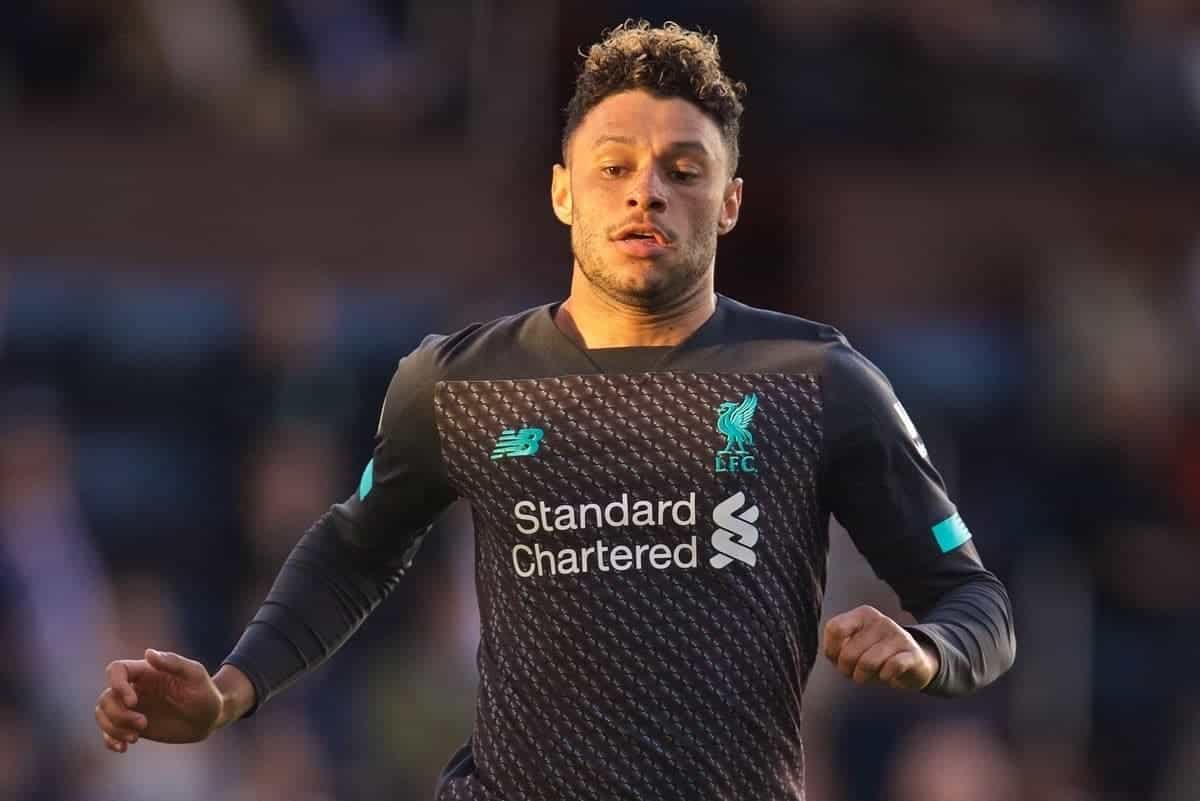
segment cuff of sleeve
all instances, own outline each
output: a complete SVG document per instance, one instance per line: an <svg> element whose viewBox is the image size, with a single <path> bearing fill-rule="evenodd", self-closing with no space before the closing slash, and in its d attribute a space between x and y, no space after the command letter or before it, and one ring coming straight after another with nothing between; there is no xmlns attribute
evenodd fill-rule
<svg viewBox="0 0 1200 801"><path fill-rule="evenodd" d="M255 699L252 705L240 719L245 719L251 717L268 697L269 692L265 679L259 671L245 659L235 652L230 654L220 665L228 664L239 669L250 681L254 689Z"/></svg>
<svg viewBox="0 0 1200 801"><path fill-rule="evenodd" d="M939 664L937 673L926 687L921 690L922 694L943 698L950 696L945 690L949 673L950 655L943 641L924 625L920 624L912 624L903 626L914 638L918 644L930 645L937 654Z"/></svg>

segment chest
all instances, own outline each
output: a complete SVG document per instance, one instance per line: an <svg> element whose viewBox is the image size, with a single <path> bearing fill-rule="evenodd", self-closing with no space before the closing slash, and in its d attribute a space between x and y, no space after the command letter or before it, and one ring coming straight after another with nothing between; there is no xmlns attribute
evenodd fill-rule
<svg viewBox="0 0 1200 801"><path fill-rule="evenodd" d="M610 528L706 528L721 504L739 493L765 519L769 511L776 523L795 522L815 505L822 433L820 386L812 376L801 374L659 372L655 373L570 375L538 379L443 381L435 389L435 409L448 475L455 488L486 520L505 530L536 529L558 531Z"/></svg>

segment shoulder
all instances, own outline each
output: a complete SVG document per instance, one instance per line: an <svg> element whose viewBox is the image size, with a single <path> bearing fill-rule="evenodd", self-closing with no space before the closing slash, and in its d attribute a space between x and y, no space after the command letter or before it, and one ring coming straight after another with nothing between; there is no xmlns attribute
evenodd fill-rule
<svg viewBox="0 0 1200 801"><path fill-rule="evenodd" d="M826 351L822 372L828 403L846 406L872 418L888 414L897 401L891 383L880 368L843 338Z"/></svg>
<svg viewBox="0 0 1200 801"><path fill-rule="evenodd" d="M549 313L547 306L536 306L513 314L482 322L473 323L452 333L428 335L406 360L414 360L435 380L451 377L500 354L512 353L513 349L535 337L541 318Z"/></svg>
<svg viewBox="0 0 1200 801"><path fill-rule="evenodd" d="M720 302L724 312L726 334L735 339L747 339L787 340L817 344L846 344L845 336L833 326L801 317L749 305L721 295Z"/></svg>
<svg viewBox="0 0 1200 801"><path fill-rule="evenodd" d="M411 352L400 359L388 387L380 420L380 429L386 428L391 421L401 419L415 410L432 411L434 387L439 382L469 373L482 364L503 362L514 350L513 346L531 336L530 327L539 314L545 314L546 307L534 307L513 315L470 325L450 334L430 334Z"/></svg>
<svg viewBox="0 0 1200 801"><path fill-rule="evenodd" d="M712 324L698 337L693 347L693 356L709 368L739 372L777 373L801 373L819 377L828 350L846 344L845 336L833 326L797 316L752 306L721 295Z"/></svg>
<svg viewBox="0 0 1200 801"><path fill-rule="evenodd" d="M725 344L734 348L740 363L752 363L766 369L799 370L815 376L825 385L826 395L841 401L878 395L882 391L890 392L890 386L883 374L870 360L855 348L841 331L832 325L797 316L755 307L723 297L722 339Z"/></svg>
<svg viewBox="0 0 1200 801"><path fill-rule="evenodd" d="M825 387L826 404L851 407L861 413L875 413L891 407L894 402L893 390L884 373L852 344L842 332L832 325L796 316L759 308L724 298L728 313L727 331L731 339L786 343L788 352L812 353L812 360L805 360L819 376Z"/></svg>
<svg viewBox="0 0 1200 801"><path fill-rule="evenodd" d="M852 345L844 333L831 325L797 316L755 307L727 298L721 299L728 311L727 331L734 338L752 338L762 340L781 340L815 346L820 356L817 370L828 382L840 385L855 385L864 391L888 385L881 370Z"/></svg>

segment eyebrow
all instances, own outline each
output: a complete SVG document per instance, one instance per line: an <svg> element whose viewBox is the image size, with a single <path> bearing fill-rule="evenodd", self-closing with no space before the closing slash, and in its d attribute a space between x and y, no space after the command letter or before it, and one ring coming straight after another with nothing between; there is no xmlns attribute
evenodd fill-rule
<svg viewBox="0 0 1200 801"><path fill-rule="evenodd" d="M671 143L665 150L669 152L684 151L696 151L706 156L711 156L710 152L704 143L698 140L682 140ZM598 148L606 144L617 144L631 146L637 145L635 140L629 137L614 135L603 135L594 140L593 147Z"/></svg>

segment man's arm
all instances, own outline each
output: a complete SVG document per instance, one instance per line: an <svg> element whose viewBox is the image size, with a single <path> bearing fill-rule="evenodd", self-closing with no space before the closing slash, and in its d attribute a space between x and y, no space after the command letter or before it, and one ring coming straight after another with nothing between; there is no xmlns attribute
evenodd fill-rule
<svg viewBox="0 0 1200 801"><path fill-rule="evenodd" d="M824 649L845 673L848 665L866 678L900 686L913 686L912 676L929 679L916 685L930 695L953 696L965 694L991 683L1010 667L1016 654L1011 604L1001 581L983 566L966 526L946 494L944 483L932 464L917 431L882 374L849 346L837 345L828 360L825 378L826 448L822 490L828 507L845 527L876 573L896 591L902 604L919 622L906 627L865 607L830 621ZM900 653L910 669L896 681L888 658Z"/></svg>
<svg viewBox="0 0 1200 801"><path fill-rule="evenodd" d="M374 453L353 496L324 515L290 552L265 602L215 676L210 676L202 663L176 654L147 649L143 659L116 660L106 667L106 684L93 711L107 748L122 754L141 738L170 743L188 743L206 739L213 731L253 712L261 704L336 651L394 587L411 562L432 521L455 497L445 477L432 409L432 387L437 375L433 340L429 340L399 363L386 397Z"/></svg>
<svg viewBox="0 0 1200 801"><path fill-rule="evenodd" d="M400 362L384 400L374 456L365 468L357 492L344 503L335 505L299 540L282 567L266 599L223 665L237 668L253 686L253 701L243 714L252 714L257 707L333 654L391 592L412 561L433 520L456 498L446 479L434 418L432 394L438 371L433 337Z"/></svg>

